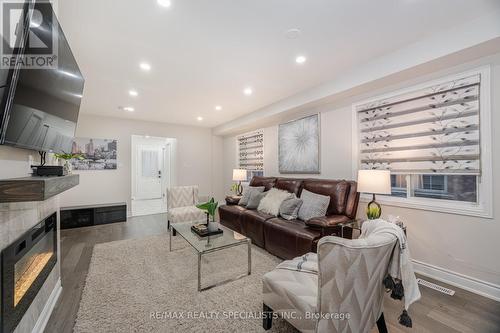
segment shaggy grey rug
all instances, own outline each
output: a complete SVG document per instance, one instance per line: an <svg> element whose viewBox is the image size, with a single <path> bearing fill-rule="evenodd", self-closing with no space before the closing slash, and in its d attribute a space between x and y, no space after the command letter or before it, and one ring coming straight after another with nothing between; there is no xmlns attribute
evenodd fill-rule
<svg viewBox="0 0 500 333"><path fill-rule="evenodd" d="M252 274L241 279L200 293L197 289L197 254L180 236L174 237L173 244L174 251L170 252L168 234L142 239L127 240L95 245L74 329L76 333L120 332L265 332L262 328L262 320L258 316L262 308L262 275L276 267L280 260L258 247L252 247ZM202 286L236 276L247 271L247 246L239 246L203 256L202 269ZM283 320L273 320L273 328L270 332L295 332L294 328Z"/></svg>

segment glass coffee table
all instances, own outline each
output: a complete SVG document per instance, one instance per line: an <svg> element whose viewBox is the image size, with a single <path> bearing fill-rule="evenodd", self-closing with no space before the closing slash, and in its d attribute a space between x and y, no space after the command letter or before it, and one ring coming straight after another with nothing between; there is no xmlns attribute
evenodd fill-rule
<svg viewBox="0 0 500 333"><path fill-rule="evenodd" d="M169 234L170 239L169 250L172 251L172 235L174 232L186 240L196 251L198 255L198 291L204 291L223 284L240 279L251 274L251 240L248 238L238 233L219 224L218 227L223 230L222 234L212 236L200 237L191 230L191 226L196 223L183 222L185 223L175 223L170 225L170 230ZM248 253L247 257L248 261L248 266L247 273L201 288L201 275L202 255L241 245L247 245L248 249Z"/></svg>

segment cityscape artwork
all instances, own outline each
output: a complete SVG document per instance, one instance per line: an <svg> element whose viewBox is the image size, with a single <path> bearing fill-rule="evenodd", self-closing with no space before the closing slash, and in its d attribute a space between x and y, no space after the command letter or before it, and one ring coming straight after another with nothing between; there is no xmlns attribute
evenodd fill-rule
<svg viewBox="0 0 500 333"><path fill-rule="evenodd" d="M73 170L117 170L117 140L86 138L75 138L73 142L72 153L77 153L82 154L83 159L73 159L72 162Z"/></svg>

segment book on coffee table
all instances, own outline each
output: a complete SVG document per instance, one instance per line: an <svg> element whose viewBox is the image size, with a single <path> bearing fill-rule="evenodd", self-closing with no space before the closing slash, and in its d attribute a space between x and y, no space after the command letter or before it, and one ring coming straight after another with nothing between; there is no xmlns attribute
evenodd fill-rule
<svg viewBox="0 0 500 333"><path fill-rule="evenodd" d="M218 228L216 231L209 231L206 224L203 224L199 223L201 224L196 224L191 227L191 230L198 235L198 236L203 237L220 234L224 231Z"/></svg>

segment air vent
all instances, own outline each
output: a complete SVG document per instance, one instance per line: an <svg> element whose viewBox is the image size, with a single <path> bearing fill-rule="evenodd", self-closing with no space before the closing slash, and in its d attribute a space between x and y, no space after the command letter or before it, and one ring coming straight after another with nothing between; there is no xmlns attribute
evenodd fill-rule
<svg viewBox="0 0 500 333"><path fill-rule="evenodd" d="M417 280L418 284L438 291L445 294L452 296L455 294L455 291L436 284L419 278Z"/></svg>

